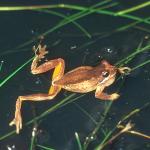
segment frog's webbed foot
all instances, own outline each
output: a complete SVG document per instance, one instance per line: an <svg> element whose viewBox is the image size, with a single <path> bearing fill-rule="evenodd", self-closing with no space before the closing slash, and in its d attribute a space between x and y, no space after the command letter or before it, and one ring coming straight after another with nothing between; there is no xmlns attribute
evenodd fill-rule
<svg viewBox="0 0 150 150"><path fill-rule="evenodd" d="M131 71L131 68L127 67L121 67L119 68L118 69L119 73L128 75Z"/></svg>
<svg viewBox="0 0 150 150"><path fill-rule="evenodd" d="M16 127L16 133L19 134L19 132L22 128L22 119L20 110L21 108L21 103L19 99L19 97L16 104L15 118L8 124L11 126L15 125Z"/></svg>
<svg viewBox="0 0 150 150"><path fill-rule="evenodd" d="M45 56L48 52L46 49L47 46L46 45L42 46L40 43L36 49L34 45L33 50L35 54L35 56L39 59L37 60L41 61L41 59L45 58Z"/></svg>

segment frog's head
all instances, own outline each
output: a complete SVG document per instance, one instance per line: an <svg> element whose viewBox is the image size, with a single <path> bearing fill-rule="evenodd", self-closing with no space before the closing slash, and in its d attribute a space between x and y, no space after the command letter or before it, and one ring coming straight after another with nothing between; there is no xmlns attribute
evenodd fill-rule
<svg viewBox="0 0 150 150"><path fill-rule="evenodd" d="M102 60L101 63L101 71L102 69L101 74L102 83L104 83L108 86L114 82L117 72L119 72L121 74L127 74L132 70L128 67L119 67L117 68L116 66L112 65L105 60Z"/></svg>
<svg viewBox="0 0 150 150"><path fill-rule="evenodd" d="M114 81L116 76L117 70L117 68L109 63L105 60L102 60L100 65L101 67L101 74L100 79L101 77L101 83L106 85L107 86L111 85Z"/></svg>
<svg viewBox="0 0 150 150"><path fill-rule="evenodd" d="M108 62L106 60L102 60L101 62L102 68L103 66L102 76L105 78L109 77L110 78L116 75L117 71L117 68L116 67L112 65Z"/></svg>

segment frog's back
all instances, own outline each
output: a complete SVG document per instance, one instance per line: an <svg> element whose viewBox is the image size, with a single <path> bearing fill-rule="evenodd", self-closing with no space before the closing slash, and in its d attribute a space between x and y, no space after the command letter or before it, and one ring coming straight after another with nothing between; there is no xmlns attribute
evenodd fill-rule
<svg viewBox="0 0 150 150"><path fill-rule="evenodd" d="M97 73L93 67L87 66L82 66L84 67L79 67L67 73L59 80L54 82L54 84L59 85L61 85L61 87L69 91L77 92L82 93L84 93L95 90L97 86L98 82L98 77Z"/></svg>

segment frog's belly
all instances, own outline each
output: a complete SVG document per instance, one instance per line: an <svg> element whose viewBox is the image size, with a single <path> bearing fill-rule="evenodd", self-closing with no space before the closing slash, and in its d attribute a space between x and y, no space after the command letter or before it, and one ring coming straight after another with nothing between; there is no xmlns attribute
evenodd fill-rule
<svg viewBox="0 0 150 150"><path fill-rule="evenodd" d="M81 93L86 93L92 91L96 89L98 83L96 82L92 82L92 83L89 81L86 81L78 83L74 84L70 84L64 85L61 87L69 91Z"/></svg>

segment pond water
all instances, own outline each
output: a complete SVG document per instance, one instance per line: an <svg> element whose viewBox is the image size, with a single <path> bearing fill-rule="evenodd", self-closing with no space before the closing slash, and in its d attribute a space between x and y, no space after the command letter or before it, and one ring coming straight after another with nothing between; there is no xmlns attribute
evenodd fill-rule
<svg viewBox="0 0 150 150"><path fill-rule="evenodd" d="M39 93L47 93L51 82L52 71L43 74L33 75L30 72L30 68L31 62L26 65L2 86L2 81L19 67L30 59L34 55L32 47L38 44L40 35L48 31L51 33L44 36L42 43L47 45L49 52L45 59L63 58L65 61L65 72L80 66L94 66L100 63L104 59L113 64L126 57L135 51L140 44L144 47L150 43L149 25L145 23L138 24L125 30L119 30L119 29L136 21L122 17L114 17L109 15L94 13L89 14L79 19L74 23L71 22L57 28L52 32L50 32L53 28L62 23L63 17L66 16L68 17L80 11L69 9L58 8L50 10L65 16L56 16L51 12L24 10L26 11L0 11L0 33L1 37L0 42L1 46L0 51L0 61L4 61L0 73L0 83L1 81L0 95L1 99L0 104L0 150L10 149L17 150L25 150L30 149L33 127L37 127L35 142L36 146L32 150L38 150L42 149L38 145L52 148L56 150L79 150L75 134L77 131L82 145L87 137L96 127L96 124L102 120L105 111L108 107L111 101L103 101L95 98L95 91L86 94L82 96L82 94L77 94L68 100L72 101L74 97L83 96L64 106L33 122L32 124L25 126L27 122L40 115L45 111L59 103L73 93L62 90L53 101L31 102L32 101L24 102L22 107L23 127L19 135L13 134L7 137L3 138L3 136L8 134L16 128L14 126L9 128L9 122L14 118L15 103L18 96L23 95ZM143 109L125 121L123 125L130 121L134 124L133 130L150 136L150 111L149 106L150 90L150 65L148 64L132 71L129 75L120 78L112 85L105 90L109 93L117 91L120 95L119 99L112 104L101 127L96 134L92 142L89 144L87 149L94 150L101 142L105 137L104 132L112 131L119 121L128 114L136 109ZM149 139L139 136L126 133L121 135L107 145L104 149L109 150L146 150L150 149ZM2 6L11 6L24 5L22 6L37 5L55 4L62 3L87 7L91 6L99 2L89 0L78 2L64 0L53 3L47 1L43 1L27 3L7 3ZM108 2L102 6L113 4L111 8L103 8L114 12L116 12L145 2L140 0L137 4L130 2L120 1ZM141 53L131 60L126 66L133 68L150 59L150 52L146 51ZM143 18L148 17L148 7L131 14ZM90 34L88 36L76 25L79 24ZM117 129L112 135L116 135L121 129Z"/></svg>

